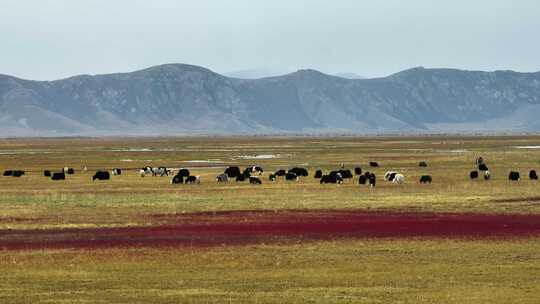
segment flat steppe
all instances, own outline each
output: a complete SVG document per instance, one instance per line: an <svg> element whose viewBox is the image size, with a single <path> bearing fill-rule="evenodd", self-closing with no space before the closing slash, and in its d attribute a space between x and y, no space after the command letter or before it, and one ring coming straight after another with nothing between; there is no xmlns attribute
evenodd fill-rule
<svg viewBox="0 0 540 304"><path fill-rule="evenodd" d="M539 303L540 295L540 182L527 179L530 169L540 170L540 136L493 136L487 137L424 136L420 137L258 137L0 139L0 170L19 169L27 171L23 177L0 177L0 303L206 303L210 302L295 303ZM316 168L326 172L339 168L342 163L350 170L357 166L377 174L378 182L374 189L359 185L356 178L339 185L322 185L312 176ZM230 165L260 165L265 169L260 186L234 182L217 183L214 177ZM140 177L138 169L145 166L189 169L193 175L201 175L201 185L172 185L169 177ZM297 182L268 182L269 172L296 166L308 168L310 175ZM469 173L480 155L485 159L492 176L491 180L469 180ZM53 181L43 176L43 170L59 171L62 167L72 167L76 172L64 181ZM94 171L122 168L124 172L108 181L91 181ZM383 182L383 175L390 169L405 174L406 182L400 185ZM520 182L507 181L510 170L521 172ZM421 175L432 175L433 184L419 184ZM368 168L369 161L378 161L380 168ZM427 161L428 167L418 167L419 161Z"/></svg>

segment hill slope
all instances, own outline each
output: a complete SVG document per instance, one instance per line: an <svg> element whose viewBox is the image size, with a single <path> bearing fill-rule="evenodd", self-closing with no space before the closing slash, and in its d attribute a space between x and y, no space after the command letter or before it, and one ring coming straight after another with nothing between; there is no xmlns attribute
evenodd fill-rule
<svg viewBox="0 0 540 304"><path fill-rule="evenodd" d="M540 73L520 73L509 71L485 72L415 68L379 79L347 79L323 74L313 70L303 70L283 76L258 79L243 79L229 78L200 67L180 64L168 64L130 73L88 76L84 75L61 80L42 82L24 80L0 74L0 136L102 135L181 134L203 133L208 134L241 133L330 133L337 132L360 133L476 131L539 131L540 125L536 120L540 112Z"/></svg>

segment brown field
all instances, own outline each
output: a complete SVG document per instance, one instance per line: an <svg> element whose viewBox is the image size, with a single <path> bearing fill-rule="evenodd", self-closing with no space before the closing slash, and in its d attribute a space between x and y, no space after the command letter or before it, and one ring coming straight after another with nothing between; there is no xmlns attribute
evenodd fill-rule
<svg viewBox="0 0 540 304"><path fill-rule="evenodd" d="M423 137L337 138L284 137L192 138L10 139L0 140L0 170L21 169L28 173L21 178L0 177L0 269L3 275L0 284L0 303L149 303L208 302L301 303L464 303L539 303L540 295L540 183L528 179L528 170L540 168L540 136L476 137ZM352 180L340 185L321 185L312 176L315 169L336 170L341 162L351 169L357 165L378 175L377 188L371 189ZM201 185L171 185L167 177L139 177L137 168L148 166L186 167L203 179ZM217 184L214 179L227 165L244 166L258 164L265 169L262 186L232 182ZM307 167L312 175L297 182L268 182L266 173L291 166ZM483 156L492 173L492 180L468 180L477 156ZM66 165L77 171L65 181L52 181L42 176L43 169L57 171ZM124 168L124 173L107 181L91 181L95 169ZM391 169L405 173L406 183L399 185L382 182L384 172ZM521 182L510 182L506 178L510 170L521 171ZM433 176L433 184L423 185L417 181L424 173ZM367 168L368 161L379 161L381 168ZM426 168L417 167L422 159L430 165Z"/></svg>

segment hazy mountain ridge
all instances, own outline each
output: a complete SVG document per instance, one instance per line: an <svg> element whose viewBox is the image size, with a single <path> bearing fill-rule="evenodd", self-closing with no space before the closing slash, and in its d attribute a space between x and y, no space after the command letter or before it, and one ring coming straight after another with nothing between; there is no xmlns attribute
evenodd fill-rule
<svg viewBox="0 0 540 304"><path fill-rule="evenodd" d="M521 73L509 71L484 72L443 69L414 68L384 78L370 79L348 79L328 75L312 70L302 70L282 76L257 79L243 79L229 78L200 67L181 64L167 64L129 73L101 75L83 75L55 81L30 81L0 74L0 136L101 135L161 134L166 135L197 133L213 134L236 133L329 133L336 132L359 133L412 132L445 132L464 129L470 131L538 131L540 126L535 120L540 111L540 73Z"/></svg>

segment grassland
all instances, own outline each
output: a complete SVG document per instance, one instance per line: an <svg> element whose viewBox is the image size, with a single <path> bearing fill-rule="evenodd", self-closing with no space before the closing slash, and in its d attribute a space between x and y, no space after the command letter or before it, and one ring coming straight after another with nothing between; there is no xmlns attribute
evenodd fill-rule
<svg viewBox="0 0 540 304"><path fill-rule="evenodd" d="M540 137L532 136L500 137L318 138L130 138L86 139L13 139L0 141L0 170L23 169L29 173L21 178L0 177L0 230L100 227L154 226L164 224L156 214L180 214L200 211L304 209L354 209L408 212L412 211L540 214L540 184L525 177L530 169L540 169L540 150L516 147L540 146ZM536 237L529 238L490 240L417 239L357 239L291 244L264 244L210 248L117 248L93 250L71 249L60 250L0 251L0 266L3 276L0 286L0 302L5 303L134 303L221 302L406 303L535 303L539 303L540 245ZM341 185L321 185L310 176L297 183L269 183L265 177L261 186L234 183L218 184L213 179L227 165L261 165L268 171L295 166L328 170L337 168L341 162L350 168L359 165L376 173L379 178L378 187L373 190L351 181ZM186 167L203 178L200 185L171 185L166 177L139 177L135 168L150 166ZM469 181L468 176L478 155L486 159L493 177L491 181ZM74 167L78 172L63 182L52 182L41 175L43 169L57 170L65 166ZM126 168L123 175L106 182L91 182L91 176L96 169ZM406 174L406 183L402 185L385 184L381 180L385 170L394 169ZM506 180L509 170L519 170L524 178L518 184ZM432 174L434 181L432 185L419 185L418 180L422 174ZM365 165L371 160L380 162L381 168L373 170ZM428 161L428 168L417 167L420 160ZM276 158L256 158L262 155Z"/></svg>

